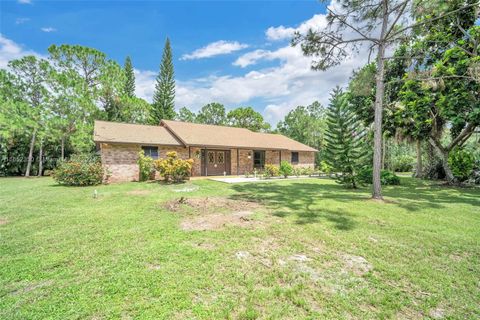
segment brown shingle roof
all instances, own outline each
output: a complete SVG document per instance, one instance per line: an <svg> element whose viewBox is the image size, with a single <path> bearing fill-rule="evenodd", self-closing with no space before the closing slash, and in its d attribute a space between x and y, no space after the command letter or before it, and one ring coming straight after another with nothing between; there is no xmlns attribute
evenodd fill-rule
<svg viewBox="0 0 480 320"><path fill-rule="evenodd" d="M154 126L134 124L121 123L102 121L97 120L94 124L94 141L107 143L111 142L122 143L131 143L146 144L163 145L184 146L181 142L165 128L160 126Z"/></svg>
<svg viewBox="0 0 480 320"><path fill-rule="evenodd" d="M222 126L199 124L185 122L166 120L162 120L161 124L165 126L181 140L185 145L194 146L217 147L232 147L258 149L278 149L296 151L317 151L317 150L301 143L279 134L270 134L253 132L247 129Z"/></svg>

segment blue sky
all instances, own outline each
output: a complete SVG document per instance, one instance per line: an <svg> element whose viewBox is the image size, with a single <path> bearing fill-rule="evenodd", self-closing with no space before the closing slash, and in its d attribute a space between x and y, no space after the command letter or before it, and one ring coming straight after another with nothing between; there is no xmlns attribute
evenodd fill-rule
<svg viewBox="0 0 480 320"><path fill-rule="evenodd" d="M137 95L149 100L153 91L153 81L159 65L165 38L170 37L172 44L177 84L177 107L186 106L195 111L208 102L217 101L225 104L227 108L242 106L252 106L274 124L296 105L306 105L317 99L326 104L329 92L336 84L343 85L347 79L352 68L358 65L358 60L347 61L346 66L325 73L309 71L309 59L302 56L298 49L289 47L289 40L294 30L305 30L310 26L317 26L324 23L325 5L315 1L148 1L48 1L23 0L19 1L1 1L0 32L0 66L10 59L26 54L45 55L50 44L78 44L92 47L104 52L111 58L122 64L127 55L131 55L137 76Z"/></svg>

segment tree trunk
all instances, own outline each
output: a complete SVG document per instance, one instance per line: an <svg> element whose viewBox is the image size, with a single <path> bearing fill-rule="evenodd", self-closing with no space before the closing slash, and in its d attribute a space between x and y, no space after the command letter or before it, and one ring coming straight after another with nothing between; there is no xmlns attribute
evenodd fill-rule
<svg viewBox="0 0 480 320"><path fill-rule="evenodd" d="M37 176L42 176L43 166L43 141L40 142L39 159L39 163L38 172Z"/></svg>
<svg viewBox="0 0 480 320"><path fill-rule="evenodd" d="M35 143L37 129L35 128L33 132L30 144L29 153L27 162L27 166L25 174L25 177L29 177L30 175L31 168L33 156L33 152Z"/></svg>
<svg viewBox="0 0 480 320"><path fill-rule="evenodd" d="M383 17L380 41L378 44L377 63L376 82L376 91L374 117L374 146L373 169L373 182L372 199L383 199L382 195L381 184L382 146L382 119L383 111L384 89L384 66L385 44L384 39L387 31L388 23L388 12L387 1L383 0Z"/></svg>
<svg viewBox="0 0 480 320"><path fill-rule="evenodd" d="M437 141L430 137L429 141L438 155L442 162L442 166L444 170L446 175L447 181L449 184L453 184L457 181L456 180L450 168L448 163L449 151L442 148L440 142Z"/></svg>
<svg viewBox="0 0 480 320"><path fill-rule="evenodd" d="M62 134L61 141L61 158L62 162L64 160L64 156L65 142L65 138Z"/></svg>
<svg viewBox="0 0 480 320"><path fill-rule="evenodd" d="M385 170L386 164L385 165L386 155L386 141L385 137L382 137L383 141L382 142L382 162L381 166L382 170Z"/></svg>
<svg viewBox="0 0 480 320"><path fill-rule="evenodd" d="M423 178L423 168L422 157L421 142L422 141L418 140L416 142L416 155L417 159L416 164L416 170L415 177L419 178Z"/></svg>

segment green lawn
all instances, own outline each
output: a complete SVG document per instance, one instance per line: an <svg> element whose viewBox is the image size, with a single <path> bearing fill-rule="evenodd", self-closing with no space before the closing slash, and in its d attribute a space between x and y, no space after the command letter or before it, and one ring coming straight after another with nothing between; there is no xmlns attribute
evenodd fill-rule
<svg viewBox="0 0 480 320"><path fill-rule="evenodd" d="M132 183L82 188L57 186L51 179L2 178L0 182L0 319L194 319L278 319L359 318L411 319L424 318L466 319L480 318L480 190L446 188L402 177L402 185L384 188L388 203L370 201L368 188L357 191L343 189L333 181L322 179L299 179L263 183L230 185L201 179L182 185L163 185L155 183ZM188 199L203 197L227 197L233 201L256 201L262 204L245 222L245 226L228 224L216 230L188 231L182 229L182 223L204 215L228 215L230 210L239 208L229 205L200 211L183 204L176 213L166 210L164 202L184 196ZM98 189L98 199L93 198L94 189Z"/></svg>

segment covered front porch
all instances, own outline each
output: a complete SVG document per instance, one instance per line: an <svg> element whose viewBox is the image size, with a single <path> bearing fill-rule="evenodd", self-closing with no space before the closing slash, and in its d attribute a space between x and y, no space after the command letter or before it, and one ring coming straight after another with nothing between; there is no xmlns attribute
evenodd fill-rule
<svg viewBox="0 0 480 320"><path fill-rule="evenodd" d="M202 148L200 153L201 165L201 176L223 176L238 175L253 174L255 170L262 171L266 164L270 164L279 165L284 160L291 162L294 164L298 164L299 160L298 152L294 153L293 162L292 161L292 152L284 150L260 150L233 148Z"/></svg>

